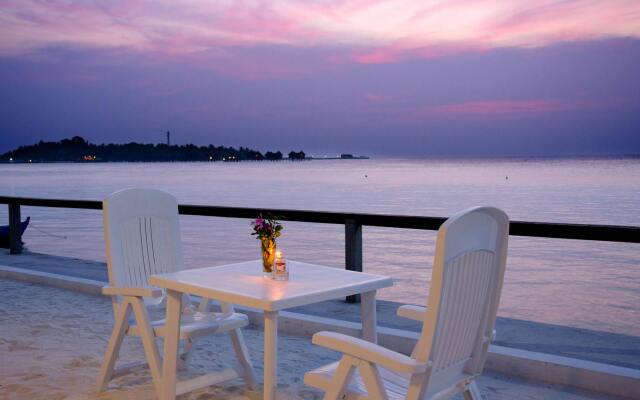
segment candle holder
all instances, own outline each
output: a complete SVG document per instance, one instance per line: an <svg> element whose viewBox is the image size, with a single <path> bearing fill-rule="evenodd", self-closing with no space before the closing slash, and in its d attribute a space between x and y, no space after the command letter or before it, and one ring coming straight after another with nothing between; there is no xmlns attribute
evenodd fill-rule
<svg viewBox="0 0 640 400"><path fill-rule="evenodd" d="M275 254L275 259L273 264L272 275L272 279L279 281L287 281L289 278L289 272L288 267L286 261L283 257L282 252L277 250Z"/></svg>

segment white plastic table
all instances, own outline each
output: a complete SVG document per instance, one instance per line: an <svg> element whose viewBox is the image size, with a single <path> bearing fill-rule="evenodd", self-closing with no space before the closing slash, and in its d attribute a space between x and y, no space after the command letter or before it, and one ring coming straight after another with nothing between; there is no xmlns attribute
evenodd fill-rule
<svg viewBox="0 0 640 400"><path fill-rule="evenodd" d="M277 385L277 344L278 312L285 309L343 297L356 294L361 294L362 337L376 343L376 290L392 286L392 279L388 277L292 261L288 261L290 276L289 281L275 281L263 275L261 259L249 262L199 269L188 270L150 276L149 281L152 285L167 289L166 328L162 374L162 400L175 399L176 387L176 370L182 293L189 293L234 304L260 309L264 311L264 378L263 399L268 400L275 400Z"/></svg>

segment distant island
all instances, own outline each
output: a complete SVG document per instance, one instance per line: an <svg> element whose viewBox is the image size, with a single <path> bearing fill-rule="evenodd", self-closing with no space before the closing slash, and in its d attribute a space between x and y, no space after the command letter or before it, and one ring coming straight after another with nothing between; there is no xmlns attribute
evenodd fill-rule
<svg viewBox="0 0 640 400"><path fill-rule="evenodd" d="M304 160L309 159L303 151L290 151L286 159L281 151L268 151L264 154L259 151L242 147L236 149L232 147L216 146L197 146L192 144L184 145L130 143L124 144L93 144L78 135L58 142L47 142L41 141L37 144L24 146L0 155L0 162L9 163L68 162L151 162L184 161L221 161L225 162L254 161Z"/></svg>
<svg viewBox="0 0 640 400"><path fill-rule="evenodd" d="M237 148L211 145L205 146L197 146L192 144L182 145L169 145L169 133L167 133L167 144L146 144L133 142L125 144L92 144L80 136L76 136L56 142L47 142L41 141L36 144L23 146L0 155L0 162L5 163L79 162L157 162L180 161L218 161L227 162L250 161L272 161L289 160L293 161L319 159L364 159L369 157L351 155L345 153L338 157L328 158L309 157L302 151L290 151L286 158L281 151L268 151L264 154L259 151L243 147Z"/></svg>

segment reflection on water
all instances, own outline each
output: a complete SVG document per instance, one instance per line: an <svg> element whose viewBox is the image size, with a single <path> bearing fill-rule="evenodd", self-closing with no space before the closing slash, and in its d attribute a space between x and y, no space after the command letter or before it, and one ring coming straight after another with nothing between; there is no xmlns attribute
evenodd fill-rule
<svg viewBox="0 0 640 400"><path fill-rule="evenodd" d="M640 225L640 160L572 160L415 161L401 160L372 160L259 163L161 163L0 165L0 194L60 198L100 199L113 191L128 187L152 187L172 192L182 203L419 215L447 216L463 208L478 205L492 205L503 208L515 220ZM512 238L501 312L502 316L630 334L640 335L640 245L561 240ZM396 285L379 293L381 298L422 304L426 302L435 232L364 227L364 262L366 271L393 276ZM31 251L103 260L102 224L100 212L24 207L23 216L32 216L32 224L24 238ZM248 221L222 218L181 217L186 266L190 268L242 261L259 257L259 244L251 235ZM279 243L289 258L338 267L344 267L344 228L337 225L286 223L284 234ZM6 206L0 209L0 221L6 221ZM65 235L66 239L49 235Z"/></svg>

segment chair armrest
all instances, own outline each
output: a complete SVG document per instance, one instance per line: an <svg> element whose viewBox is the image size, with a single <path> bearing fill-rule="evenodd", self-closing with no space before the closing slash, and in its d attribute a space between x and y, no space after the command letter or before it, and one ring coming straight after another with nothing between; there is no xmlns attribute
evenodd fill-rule
<svg viewBox="0 0 640 400"><path fill-rule="evenodd" d="M205 313L209 311L210 301L210 299L203 297L201 297L201 300L198 306L197 310L200 312Z"/></svg>
<svg viewBox="0 0 640 400"><path fill-rule="evenodd" d="M397 372L414 373L426 372L427 365L403 354L390 350L371 342L350 336L334 332L323 331L313 335L311 343L321 346L376 364Z"/></svg>
<svg viewBox="0 0 640 400"><path fill-rule="evenodd" d="M122 287L104 286L102 289L102 295L119 296L148 297L162 297L162 290L156 288L134 287Z"/></svg>
<svg viewBox="0 0 640 400"><path fill-rule="evenodd" d="M417 321L424 321L427 311L426 307L411 305L401 305L397 311L397 315L405 318Z"/></svg>

